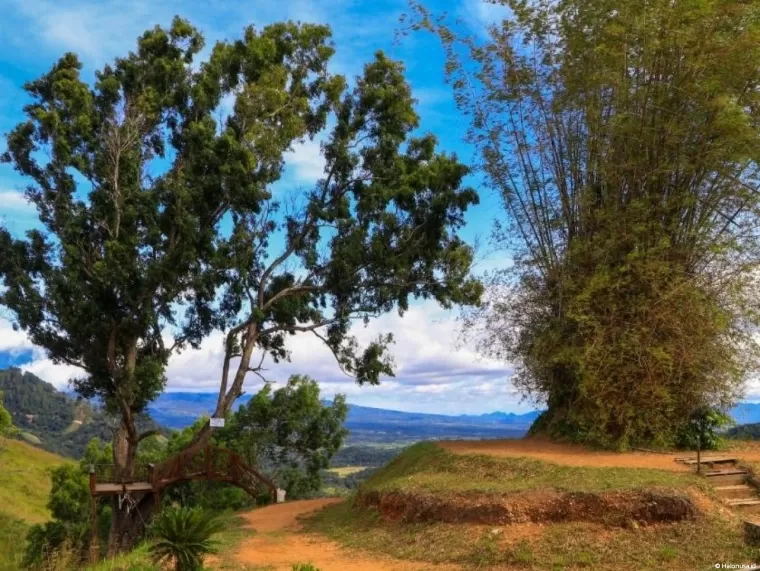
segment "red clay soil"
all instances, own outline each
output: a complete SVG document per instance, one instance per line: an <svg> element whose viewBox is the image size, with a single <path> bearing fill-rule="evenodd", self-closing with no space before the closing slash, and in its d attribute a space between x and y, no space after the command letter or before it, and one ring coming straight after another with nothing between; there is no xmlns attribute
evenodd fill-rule
<svg viewBox="0 0 760 571"><path fill-rule="evenodd" d="M629 526L633 522L642 525L657 523L668 523L694 519L700 516L703 511L689 494L666 489L628 490L588 493L584 492L563 492L551 490L520 492L500 495L471 493L438 495L422 493L382 492L372 491L359 494L358 499L365 506L377 508L384 518L391 521L460 523L484 525L500 525L581 521L619 527Z"/></svg>
<svg viewBox="0 0 760 571"><path fill-rule="evenodd" d="M303 533L298 518L343 500L331 498L311 500L296 501L273 505L251 511L244 515L246 526L253 529L250 539L244 541L235 557L236 561L242 564L281 571L290 571L294 563L309 563L324 571L456 571L459 567L408 562L343 548L336 543L317 535Z"/></svg>
<svg viewBox="0 0 760 571"><path fill-rule="evenodd" d="M540 437L531 437L522 439L467 441L440 441L438 445L451 452L461 454L482 454L500 457L528 457L560 464L575 466L654 468L675 471L686 471L690 469L684 465L674 461L676 457L690 456L691 454L682 452L672 454L652 453L635 451L622 453L592 450L578 445L552 442ZM727 455L727 453L709 453L713 455ZM760 449L755 451L760 459ZM747 455L742 453L743 459Z"/></svg>

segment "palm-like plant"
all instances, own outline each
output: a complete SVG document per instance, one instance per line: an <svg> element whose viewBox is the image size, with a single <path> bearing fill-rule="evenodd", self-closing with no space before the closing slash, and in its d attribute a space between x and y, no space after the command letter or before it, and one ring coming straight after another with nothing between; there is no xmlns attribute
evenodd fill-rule
<svg viewBox="0 0 760 571"><path fill-rule="evenodd" d="M174 561L176 571L195 571L202 568L204 556L215 552L216 542L210 538L223 529L223 524L215 515L198 508L183 508L167 509L157 516L151 527L151 534L154 539L151 549L154 560L158 562Z"/></svg>

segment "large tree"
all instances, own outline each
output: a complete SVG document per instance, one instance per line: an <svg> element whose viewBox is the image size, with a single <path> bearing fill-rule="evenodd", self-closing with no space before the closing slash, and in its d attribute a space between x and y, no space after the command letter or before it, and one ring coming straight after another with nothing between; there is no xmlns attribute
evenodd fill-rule
<svg viewBox="0 0 760 571"><path fill-rule="evenodd" d="M472 120L468 139L478 148L484 181L503 198L504 210L493 239L515 262L509 270L493 275L488 304L468 322L482 337L485 352L510 359L517 365L516 386L549 408L534 428L556 435L618 447L648 440L669 444L699 406L726 407L738 397L745 375L756 366L757 349L751 333L757 321L756 274L759 250L760 68L760 15L756 3L737 0L656 0L636 3L607 0L532 1L502 0L503 19L474 36L416 5L413 26L434 31L443 42L447 59L446 71L461 109Z"/></svg>
<svg viewBox="0 0 760 571"><path fill-rule="evenodd" d="M478 200L474 191L461 185L468 170L455 157L437 153L432 135L412 136L419 123L402 67L379 53L350 91L343 76L329 74L326 66L333 52L328 27L277 23L259 31L248 27L241 40L216 44L207 63L194 62L204 43L201 35L186 22L177 18L169 29L155 28L139 38L137 50L99 71L92 86L80 78L81 63L68 53L46 74L25 86L33 101L24 109L28 118L9 134L6 160L31 181L25 194L37 208L42 228L19 238L0 228L0 303L11 310L18 325L57 362L75 365L85 373L73 386L83 397L97 397L121 419L112 444L117 477L131 478L140 439L134 419L165 386L164 370L172 351L198 344L213 327L226 330L226 350L216 417L225 415L242 392L245 376L252 370L260 374L263 357L288 358L286 337L304 331L318 336L333 351L344 370L362 382L377 383L382 374L392 374L385 335L365 348L349 335L352 319L365 320L396 307L403 313L411 297L433 297L445 306L477 302L481 285L469 277L471 250L454 235L467 208ZM297 142L316 136L330 124L322 148L326 165L323 179L300 193L271 188L282 176L286 154ZM115 503L109 551L127 548L140 533L145 514L139 509L128 512ZM210 436L206 426L186 453L191 454Z"/></svg>
<svg viewBox="0 0 760 571"><path fill-rule="evenodd" d="M351 90L346 90L332 107L333 125L320 146L325 163L323 178L288 202L284 217L276 218L279 203L268 198L255 213L232 207L233 223L230 272L222 303L224 310L235 316L226 332L225 353L215 417L224 417L242 392L246 376L251 372L261 376L266 356L276 361L289 358L287 338L300 333L314 335L332 352L340 368L359 383L378 384L382 375L393 375L392 361L387 350L393 335L382 334L364 348L350 332L352 321L367 323L373 317L396 308L402 315L412 298L434 299L447 309L454 304L476 305L483 286L469 275L472 259L471 248L455 235L469 206L477 202L477 193L461 184L469 169L450 155L437 153L434 135L411 136L420 123L409 86L403 77L403 66L378 53ZM251 125L247 99L239 99L229 125ZM209 438L211 427L206 427L186 452L190 454ZM282 238L280 246L273 245L278 233Z"/></svg>
<svg viewBox="0 0 760 571"><path fill-rule="evenodd" d="M48 73L24 86L34 101L25 107L27 118L8 135L8 150L4 158L31 181L25 195L38 209L42 230L29 231L25 240L0 229L0 273L5 287L0 302L13 312L16 324L56 362L74 365L85 373L73 386L84 397L97 397L122 420L113 440L115 476L129 478L133 473L138 443L147 434L138 434L136 417L165 387L164 368L171 353L187 344L195 346L225 315L211 311L217 287L226 277L222 261L228 256L222 221L231 208L253 214L270 194L265 187L280 176L283 154L297 139L312 134L325 124L327 105L342 84L341 79L328 80L324 66L330 54L327 30L318 26L274 25L258 33L250 28L240 43L216 46L210 60L198 68L193 61L203 46L202 36L186 22L177 18L169 29L156 28L140 37L136 51L97 72L92 87L80 77L81 64L73 54L66 54ZM139 530L140 514L115 509L110 551L129 545ZM220 125L215 118L224 99L235 94L246 103L249 125Z"/></svg>

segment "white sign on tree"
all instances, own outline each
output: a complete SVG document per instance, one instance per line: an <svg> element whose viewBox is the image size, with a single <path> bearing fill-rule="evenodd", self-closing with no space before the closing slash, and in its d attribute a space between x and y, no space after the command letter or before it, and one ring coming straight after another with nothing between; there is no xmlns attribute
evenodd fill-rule
<svg viewBox="0 0 760 571"><path fill-rule="evenodd" d="M210 427L215 428L220 428L224 427L225 423L225 419L223 418L210 418Z"/></svg>

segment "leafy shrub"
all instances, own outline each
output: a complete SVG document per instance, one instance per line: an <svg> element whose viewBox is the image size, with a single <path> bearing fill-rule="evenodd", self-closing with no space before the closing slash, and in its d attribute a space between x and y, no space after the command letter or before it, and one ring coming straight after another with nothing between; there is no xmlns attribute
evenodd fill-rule
<svg viewBox="0 0 760 571"><path fill-rule="evenodd" d="M678 446L690 449L715 450L719 448L721 443L720 430L726 428L734 423L733 419L725 413L713 407L699 407L692 415L687 423L683 426L678 435Z"/></svg>
<svg viewBox="0 0 760 571"><path fill-rule="evenodd" d="M151 534L154 540L150 548L153 557L156 562L174 561L176 571L195 571L202 568L204 556L215 552L215 542L210 538L222 530L223 526L213 513L197 508L180 507L182 508L166 509L156 517L151 527Z"/></svg>
<svg viewBox="0 0 760 571"><path fill-rule="evenodd" d="M320 571L319 569L314 566L310 564L306 564L300 563L298 564L294 564L291 569L291 571Z"/></svg>
<svg viewBox="0 0 760 571"><path fill-rule="evenodd" d="M33 567L44 564L49 567L51 559L56 558L57 554L65 552L67 558L76 555L82 556L88 551L90 534L89 527L90 493L87 480L78 467L70 465L62 465L51 472L52 485L48 505L53 517L52 521L32 526L27 534L27 547L23 565Z"/></svg>

